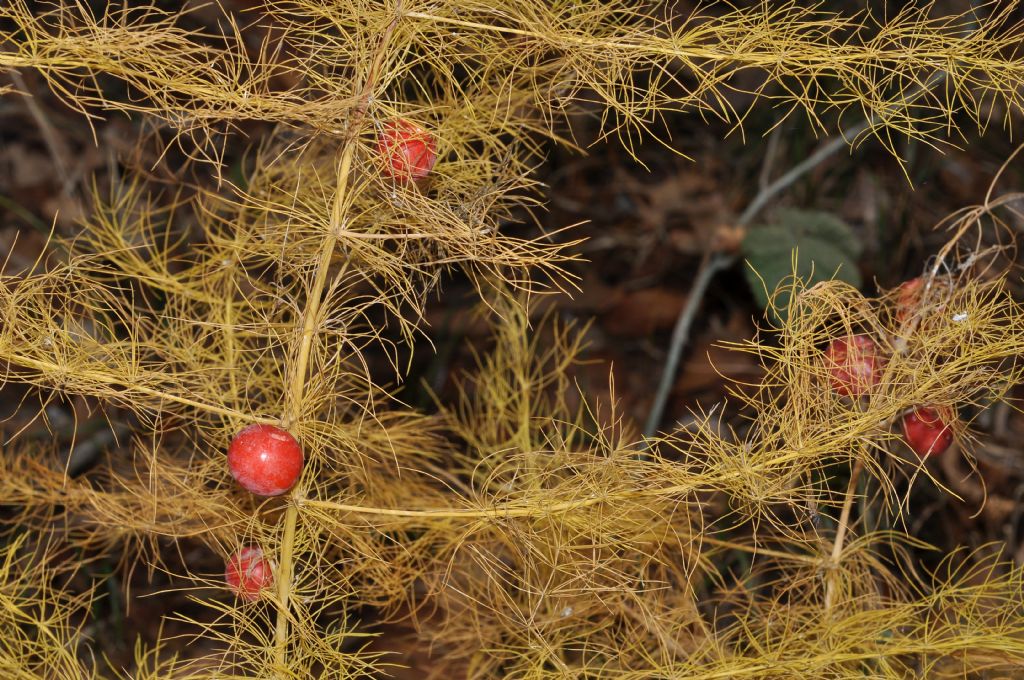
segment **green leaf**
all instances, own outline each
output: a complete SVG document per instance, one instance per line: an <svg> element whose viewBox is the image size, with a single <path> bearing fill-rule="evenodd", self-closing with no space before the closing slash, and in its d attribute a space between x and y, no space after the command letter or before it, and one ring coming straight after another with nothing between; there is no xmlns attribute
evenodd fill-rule
<svg viewBox="0 0 1024 680"><path fill-rule="evenodd" d="M857 263L861 250L861 244L847 224L832 214L818 211L785 210L779 212L773 223L755 227L748 232L743 243L743 251L749 265L746 272L747 279L759 304L767 310L776 289L794 274L808 285L827 280L838 279L859 288L862 282ZM776 320L783 321L789 301L789 291L783 291L774 298Z"/></svg>

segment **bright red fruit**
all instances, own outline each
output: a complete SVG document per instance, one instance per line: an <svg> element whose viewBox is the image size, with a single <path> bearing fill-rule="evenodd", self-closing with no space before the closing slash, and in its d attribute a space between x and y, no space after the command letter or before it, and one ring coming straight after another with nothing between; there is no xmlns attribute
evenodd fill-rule
<svg viewBox="0 0 1024 680"><path fill-rule="evenodd" d="M259 547L245 546L227 562L225 573L225 582L242 598L249 601L255 601L259 599L261 591L271 586L274 579L273 569L271 563L263 557L263 552Z"/></svg>
<svg viewBox="0 0 1024 680"><path fill-rule="evenodd" d="M405 119L384 123L377 142L378 151L385 163L384 169L387 174L398 179L417 180L429 175L436 161L436 144L432 135L425 129L413 122Z"/></svg>
<svg viewBox="0 0 1024 680"><path fill-rule="evenodd" d="M263 496L276 496L284 493L292 487L300 476L303 465L303 453L297 441L286 431L270 425L255 424L242 429L231 442L227 455L230 472L238 483L252 493Z"/></svg>
<svg viewBox="0 0 1024 680"><path fill-rule="evenodd" d="M851 335L844 339L836 339L831 342L825 353L826 365L830 373L832 387L839 394L856 397L866 393L879 382L885 359L880 355L875 342L868 335Z"/></svg>
<svg viewBox="0 0 1024 680"><path fill-rule="evenodd" d="M948 449L954 440L953 432L948 423L951 417L940 414L939 410L932 407L918 407L903 416L904 439L913 451L923 458L928 456L941 454Z"/></svg>

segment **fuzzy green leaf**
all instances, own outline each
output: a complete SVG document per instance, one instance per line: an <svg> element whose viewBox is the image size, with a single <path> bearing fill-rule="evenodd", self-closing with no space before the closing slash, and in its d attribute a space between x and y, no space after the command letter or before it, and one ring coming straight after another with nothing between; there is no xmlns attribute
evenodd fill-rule
<svg viewBox="0 0 1024 680"><path fill-rule="evenodd" d="M771 307L770 301L774 296L775 319L780 320L779 314L784 316L789 300L789 291L784 291L775 297L774 291L794 274L808 285L835 278L859 288L862 282L856 260L861 252L861 245L848 225L832 214L816 211L787 210L779 213L775 222L750 229L744 240L743 251L749 266L746 271L747 279L759 304L767 310Z"/></svg>

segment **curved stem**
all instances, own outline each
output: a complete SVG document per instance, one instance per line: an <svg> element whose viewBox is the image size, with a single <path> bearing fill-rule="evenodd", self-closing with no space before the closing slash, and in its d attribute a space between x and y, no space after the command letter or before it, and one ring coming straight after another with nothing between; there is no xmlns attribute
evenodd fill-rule
<svg viewBox="0 0 1024 680"><path fill-rule="evenodd" d="M314 339L317 334L319 319L330 266L336 244L345 224L345 215L349 201L349 182L356 146L355 141L364 121L367 109L384 57L385 51L400 17L402 0L397 0L394 17L384 32L364 81L344 139L337 174L337 188L333 199L330 223L322 244L313 285L308 293L302 317L302 326L298 349L288 387L284 425L298 438L306 380ZM301 482L288 494L290 502L285 514L277 577L278 607L275 630L275 663L280 668L286 668L289 633L289 619L293 574L293 561L299 506L303 497ZM347 261L339 276L343 275L348 266Z"/></svg>
<svg viewBox="0 0 1024 680"><path fill-rule="evenodd" d="M351 137L345 143L338 171L338 185L333 204L331 225L322 245L314 282L308 296L303 316L299 347L290 379L287 401L287 413L284 419L284 426L298 438L298 424L301 420L303 396L313 340L316 334L323 296L331 260L337 240L337 229L342 224L355 145ZM277 577L279 608L277 613L275 633L275 659L278 666L284 668L287 659L289 606L293 576L292 569L299 500L301 496L301 486L297 485L289 495L290 503L285 514Z"/></svg>

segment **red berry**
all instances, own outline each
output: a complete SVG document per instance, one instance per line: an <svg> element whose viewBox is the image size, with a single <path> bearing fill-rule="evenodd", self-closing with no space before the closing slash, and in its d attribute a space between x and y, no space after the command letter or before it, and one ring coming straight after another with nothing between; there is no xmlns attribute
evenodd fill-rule
<svg viewBox="0 0 1024 680"><path fill-rule="evenodd" d="M242 598L249 601L255 601L259 599L261 591L270 586L274 579L273 569L271 563L263 557L263 552L259 547L245 546L228 561L225 571L225 582Z"/></svg>
<svg viewBox="0 0 1024 680"><path fill-rule="evenodd" d="M884 358L880 356L875 342L868 335L851 335L844 339L834 339L825 352L826 364L830 373L832 387L838 394L856 397L864 394L879 382L884 364Z"/></svg>
<svg viewBox="0 0 1024 680"><path fill-rule="evenodd" d="M436 146L433 136L426 130L415 123L405 119L384 123L377 142L378 152L385 162L384 171L392 177L400 179L417 180L429 175L436 161Z"/></svg>
<svg viewBox="0 0 1024 680"><path fill-rule="evenodd" d="M294 485L301 473L303 465L303 453L297 441L286 431L270 425L254 424L242 429L231 442L227 455L230 472L238 483L252 493L263 496L275 496L285 493Z"/></svg>
<svg viewBox="0 0 1024 680"><path fill-rule="evenodd" d="M896 308L895 315L897 323L902 323L913 314L920 305L925 281L923 277L917 277L903 283L897 288L896 299Z"/></svg>
<svg viewBox="0 0 1024 680"><path fill-rule="evenodd" d="M949 448L953 441L953 432L948 423L951 418L947 415L945 419L938 409L931 407L917 407L912 411L905 414L902 421L905 440L912 450L923 458L928 456L941 454Z"/></svg>

